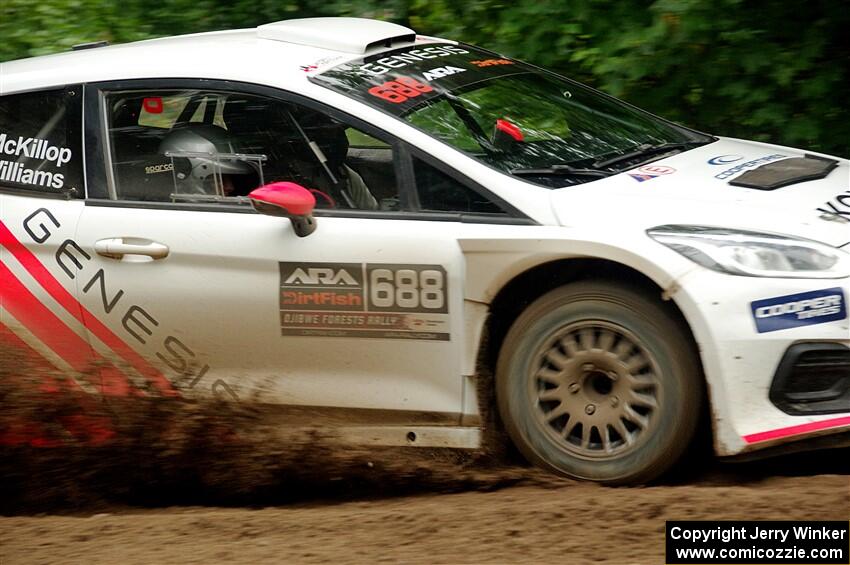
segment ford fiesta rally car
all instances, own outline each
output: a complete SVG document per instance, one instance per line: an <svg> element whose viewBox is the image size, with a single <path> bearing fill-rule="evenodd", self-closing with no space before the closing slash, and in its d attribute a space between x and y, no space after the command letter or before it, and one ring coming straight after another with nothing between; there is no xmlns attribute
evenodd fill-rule
<svg viewBox="0 0 850 565"><path fill-rule="evenodd" d="M673 124L546 70L469 45L421 35L398 25L347 17L283 21L250 29L154 40L0 64L0 233L2 342L70 375L75 386L90 394L218 397L329 418L352 443L477 448L491 393L507 433L527 459L566 476L612 483L648 481L668 468L688 447L703 413L710 417L716 454L730 456L823 436L840 446L850 432L850 164L845 160L778 146L710 136Z"/></svg>

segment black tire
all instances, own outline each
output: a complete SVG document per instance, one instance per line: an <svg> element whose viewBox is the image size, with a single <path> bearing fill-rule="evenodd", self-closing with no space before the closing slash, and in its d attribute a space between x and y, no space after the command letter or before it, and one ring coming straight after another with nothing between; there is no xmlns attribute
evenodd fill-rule
<svg viewBox="0 0 850 565"><path fill-rule="evenodd" d="M661 303L622 285L605 281L582 281L554 289L531 304L513 323L500 350L496 374L496 394L500 416L514 444L529 461L564 476L610 484L632 484L648 482L658 477L679 459L695 435L704 395L701 367L695 347L682 324L676 321Z"/></svg>

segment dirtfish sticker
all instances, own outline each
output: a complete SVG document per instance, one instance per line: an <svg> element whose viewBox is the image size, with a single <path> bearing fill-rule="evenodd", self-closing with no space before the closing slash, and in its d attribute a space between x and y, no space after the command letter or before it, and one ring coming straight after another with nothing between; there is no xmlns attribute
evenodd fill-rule
<svg viewBox="0 0 850 565"><path fill-rule="evenodd" d="M47 188L61 189L64 185L64 174L42 170L41 165L34 169L26 166L25 158L41 163L47 163L59 169L70 161L73 155L71 149L53 145L47 140L38 138L18 136L10 136L5 133L0 133L0 181L40 186ZM2 159L4 157L14 158L14 161Z"/></svg>
<svg viewBox="0 0 850 565"><path fill-rule="evenodd" d="M842 320L847 318L846 298L842 289L837 287L828 289L766 299L752 302L751 307L758 333L763 333Z"/></svg>
<svg viewBox="0 0 850 565"><path fill-rule="evenodd" d="M304 263L282 262L280 266L280 315L282 335L296 336L403 339L446 341L450 340L446 269L439 265L336 263Z"/></svg>

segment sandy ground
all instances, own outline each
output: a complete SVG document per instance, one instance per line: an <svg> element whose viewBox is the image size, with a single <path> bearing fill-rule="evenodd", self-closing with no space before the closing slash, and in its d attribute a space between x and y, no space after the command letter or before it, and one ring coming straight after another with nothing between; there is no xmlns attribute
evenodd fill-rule
<svg viewBox="0 0 850 565"><path fill-rule="evenodd" d="M840 450L747 464L725 465L711 464L709 469L662 485L640 488L610 488L555 479L526 467L488 471L458 486L429 479L424 485L407 484L402 491L388 494L381 486L381 477L365 486L327 489L315 482L294 499L267 506L255 498L250 506L197 505L154 507L97 504L82 508L58 506L48 513L33 514L22 511L0 518L0 564L34 563L362 563L385 562L428 563L663 563L665 519L850 519L850 450Z"/></svg>
<svg viewBox="0 0 850 565"><path fill-rule="evenodd" d="M3 376L2 368L23 366L0 363L0 518L0 565L24 564L309 563L605 563L621 565L663 563L665 521L688 519L850 519L850 449L800 454L752 463L722 464L694 450L683 467L660 483L644 488L611 488L559 479L521 464L496 431L487 434L487 451L477 454L432 451L419 448L370 450L341 447L321 427L280 438L279 429L254 410L227 403L129 399L95 403L89 396L32 393L37 388Z"/></svg>

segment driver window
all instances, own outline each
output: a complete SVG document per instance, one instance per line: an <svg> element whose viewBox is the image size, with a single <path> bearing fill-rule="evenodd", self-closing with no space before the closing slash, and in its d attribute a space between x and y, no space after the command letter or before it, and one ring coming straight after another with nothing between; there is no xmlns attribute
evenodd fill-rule
<svg viewBox="0 0 850 565"><path fill-rule="evenodd" d="M414 156L413 161L420 207L423 211L434 212L448 212L468 214L505 215L505 211L496 203L445 173L419 159Z"/></svg>
<svg viewBox="0 0 850 565"><path fill-rule="evenodd" d="M202 202L247 203L247 193L258 187L275 181L288 181L300 184L315 193L317 209L399 210L399 203L392 145L328 115L296 104L248 94L191 90L175 91L114 92L108 96L110 151L115 192L117 199L158 202Z"/></svg>

